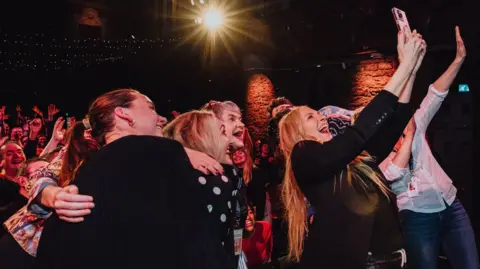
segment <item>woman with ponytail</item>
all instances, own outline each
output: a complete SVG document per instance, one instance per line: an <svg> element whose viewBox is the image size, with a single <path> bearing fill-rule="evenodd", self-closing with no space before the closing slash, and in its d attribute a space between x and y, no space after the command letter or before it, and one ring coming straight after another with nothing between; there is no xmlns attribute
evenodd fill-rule
<svg viewBox="0 0 480 269"><path fill-rule="evenodd" d="M81 193L95 198L95 208L79 224L69 224L54 216L46 221L37 256L38 268L145 268L161 262L163 267L174 268L227 268L229 263L224 250L212 238L208 223L208 213L200 203L200 186L191 180L194 169L184 148L176 141L159 137L166 120L158 115L152 102L148 97L132 89L120 89L103 94L93 102L85 119L74 124L67 134L67 149L64 156L59 181L60 187L75 183ZM194 167L218 173L219 169L211 166L209 161L192 163Z"/></svg>
<svg viewBox="0 0 480 269"><path fill-rule="evenodd" d="M300 263L300 268L332 268L339 269L374 268L401 268L405 264L403 245L394 206L390 201L390 193L377 169L377 160L382 161L390 152L412 114L408 104L416 71L421 64L425 47L420 35L414 31L407 43L399 42L398 46L404 54L404 59L384 89L363 109L354 125L346 128L345 132L333 138L329 131L327 119L316 111L306 107L297 107L283 117L279 124L280 134L280 147L286 159L286 171L282 189L282 195L288 226L288 236L289 242L288 259ZM309 231L307 224L306 199L312 204L317 212Z"/></svg>

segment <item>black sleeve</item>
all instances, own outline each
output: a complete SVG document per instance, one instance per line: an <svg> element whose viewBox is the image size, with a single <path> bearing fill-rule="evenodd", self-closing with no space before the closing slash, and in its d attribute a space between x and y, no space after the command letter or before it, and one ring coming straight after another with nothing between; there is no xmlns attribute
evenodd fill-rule
<svg viewBox="0 0 480 269"><path fill-rule="evenodd" d="M364 109L360 114L355 125L346 128L344 133L323 144L315 141L308 140L299 142L294 146L291 156L291 164L295 175L298 180L309 180L329 177L341 170L363 151L368 143L385 121L392 115L395 110L397 105L398 97L386 91L381 91Z"/></svg>
<svg viewBox="0 0 480 269"><path fill-rule="evenodd" d="M5 178L0 178L0 207L3 207L7 205L16 197L17 197L20 190L20 185L17 184Z"/></svg>
<svg viewBox="0 0 480 269"><path fill-rule="evenodd" d="M36 156L36 152L38 141L36 140L31 140L29 139L26 144L24 149L24 153L27 159L28 159L32 158Z"/></svg>
<svg viewBox="0 0 480 269"><path fill-rule="evenodd" d="M389 119L377 132L370 140L367 144L366 149L371 156L375 158L375 162L378 166L390 153L398 140L407 124L413 115L414 111L413 107L409 104L405 104L399 103L397 108L395 112Z"/></svg>
<svg viewBox="0 0 480 269"><path fill-rule="evenodd" d="M265 211L266 193L266 183L265 174L262 170L254 168L251 181L247 187L247 197L248 201L252 203L256 208L255 220L263 220Z"/></svg>

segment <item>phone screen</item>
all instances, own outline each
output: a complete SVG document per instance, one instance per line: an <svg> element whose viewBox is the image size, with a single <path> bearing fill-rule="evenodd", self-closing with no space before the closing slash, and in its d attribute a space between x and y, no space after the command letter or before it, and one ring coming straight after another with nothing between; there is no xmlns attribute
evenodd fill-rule
<svg viewBox="0 0 480 269"><path fill-rule="evenodd" d="M399 30L409 34L411 33L411 31L407 17L405 12L404 11L397 8L392 8L392 12L398 28Z"/></svg>

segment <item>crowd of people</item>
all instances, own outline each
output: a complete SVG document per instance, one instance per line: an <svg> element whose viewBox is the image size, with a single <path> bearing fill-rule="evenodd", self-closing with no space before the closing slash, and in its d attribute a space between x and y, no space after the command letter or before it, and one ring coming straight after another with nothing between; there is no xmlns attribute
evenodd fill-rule
<svg viewBox="0 0 480 269"><path fill-rule="evenodd" d="M0 264L2 269L55 268L143 268L154 266L164 268L369 268L437 268L439 251L443 250L453 268L479 268L473 229L451 181L433 156L425 135L426 129L448 92L466 57L466 51L458 28L456 28L457 53L451 66L431 85L418 110L410 101L415 79L426 53L426 44L419 33L398 32L399 67L381 92L363 108L353 111L331 106L320 109L294 105L285 97L275 98L267 110L270 116L267 140L253 142L243 122L241 108L231 101L211 101L197 110L176 114L171 122L156 113L154 104L147 96L133 89L119 89L101 95L91 105L84 119L56 117L60 112L53 104L48 107L47 117L35 106L33 118L26 117L18 105L16 118L9 118L3 106L0 110L0 220L3 224L0 236Z"/></svg>

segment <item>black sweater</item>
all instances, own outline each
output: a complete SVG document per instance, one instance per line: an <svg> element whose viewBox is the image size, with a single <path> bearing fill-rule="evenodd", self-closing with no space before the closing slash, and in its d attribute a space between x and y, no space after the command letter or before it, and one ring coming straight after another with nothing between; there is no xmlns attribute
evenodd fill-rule
<svg viewBox="0 0 480 269"><path fill-rule="evenodd" d="M95 207L83 223L75 224L65 222L54 216L46 222L38 251L38 268L60 269L109 268L149 268L153 266L160 268L228 268L231 263L220 243L214 240L208 225L208 212L205 207L199 184L195 179L195 173L182 146L178 142L157 137L139 136L129 136L110 143L94 154L91 159L83 164L74 182L82 194L94 196Z"/></svg>
<svg viewBox="0 0 480 269"><path fill-rule="evenodd" d="M382 255L400 249L402 245L400 229L397 220L395 206L366 178L367 187L355 180L350 184L346 184L347 165L365 150L377 160L370 166L375 169L379 162L386 158L414 112L406 105L397 103L398 98L387 91L381 91L363 111L353 126L347 128L344 133L323 144L313 141L302 141L296 144L293 149L291 159L293 172L303 193L316 210L315 219L305 243L303 255L300 263L302 268L318 268L319 264L326 268L347 269L363 268L369 251L377 255ZM374 208L372 213L367 214L368 208Z"/></svg>

